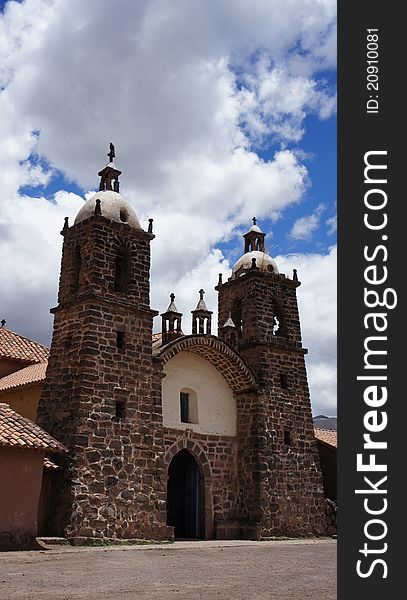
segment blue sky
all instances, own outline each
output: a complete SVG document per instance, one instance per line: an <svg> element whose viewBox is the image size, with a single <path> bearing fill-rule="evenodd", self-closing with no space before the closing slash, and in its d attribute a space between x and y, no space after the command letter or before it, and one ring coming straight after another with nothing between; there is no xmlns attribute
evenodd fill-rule
<svg viewBox="0 0 407 600"><path fill-rule="evenodd" d="M49 344L52 327L49 307L55 305L61 249L60 229L66 215L71 223L88 193L98 188L97 172L104 166L110 140L116 145L117 164L123 171L120 190L134 207L143 225L153 216L156 236L152 249L152 307L165 310L171 290L176 294L178 307L186 316L185 330L190 326L187 316L196 303L197 291L204 286L208 304L216 311L216 282L219 271L226 277L241 254L244 234L255 215L267 235L267 246L283 273L298 267L302 284L299 293L304 342L310 349L308 370L316 412L335 412L336 294L335 216L336 212L336 4L331 0L261 0L187 1L170 2L118 0L114 15L109 0L30 0L5 3L0 1L0 41L1 168L0 250L3 258L1 309L9 328Z"/></svg>

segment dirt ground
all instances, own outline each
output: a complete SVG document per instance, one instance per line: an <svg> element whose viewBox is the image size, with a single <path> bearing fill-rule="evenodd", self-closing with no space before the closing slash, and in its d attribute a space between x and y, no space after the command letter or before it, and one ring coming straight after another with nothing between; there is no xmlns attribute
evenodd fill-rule
<svg viewBox="0 0 407 600"><path fill-rule="evenodd" d="M99 600L103 598L109 600L168 600L214 600L336 600L336 540L325 539L320 540L296 540L261 542L179 542L169 545L130 547L75 548L68 546L48 546L46 550L36 551L4 552L0 554L0 600Z"/></svg>

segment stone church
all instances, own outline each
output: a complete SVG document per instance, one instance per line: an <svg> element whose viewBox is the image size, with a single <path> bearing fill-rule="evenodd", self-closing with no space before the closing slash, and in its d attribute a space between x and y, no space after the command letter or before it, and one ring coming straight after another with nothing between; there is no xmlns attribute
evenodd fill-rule
<svg viewBox="0 0 407 600"><path fill-rule="evenodd" d="M150 307L150 245L154 239L152 218L144 230L135 212L119 191L120 171L114 163L114 149L111 145L110 161L100 173L100 190L83 205L71 226L65 218L58 300L54 313L53 336L45 382L38 408L38 424L69 449L46 500L47 532L54 535L64 535L77 544L93 540L199 538L263 539L275 535L309 535L326 533L325 503L320 465L315 441L296 294L299 283L295 269L292 278L280 273L274 260L265 251L265 235L255 221L244 237L244 250L226 282L220 276L216 286L218 294L218 329L212 333L211 312L206 305L202 289L192 314L192 334L183 334L182 314L177 310L173 293L167 310L161 314L162 334L153 333L153 318L159 314Z"/></svg>

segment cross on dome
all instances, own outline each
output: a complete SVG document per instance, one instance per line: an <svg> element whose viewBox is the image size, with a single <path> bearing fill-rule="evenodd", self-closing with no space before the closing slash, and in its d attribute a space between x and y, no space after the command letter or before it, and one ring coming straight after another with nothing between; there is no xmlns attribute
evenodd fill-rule
<svg viewBox="0 0 407 600"><path fill-rule="evenodd" d="M110 150L108 154L107 153L108 158L109 156L110 162L112 162L116 155L115 154L115 149L113 143L110 143Z"/></svg>

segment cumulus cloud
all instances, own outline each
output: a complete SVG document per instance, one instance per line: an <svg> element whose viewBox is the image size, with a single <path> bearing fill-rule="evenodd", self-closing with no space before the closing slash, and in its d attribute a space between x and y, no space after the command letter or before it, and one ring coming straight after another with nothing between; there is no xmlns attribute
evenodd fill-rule
<svg viewBox="0 0 407 600"><path fill-rule="evenodd" d="M246 87L240 92L240 101L243 109L244 129L251 139L258 141L271 135L282 143L291 142L299 142L305 133L304 120L310 112L317 114L322 121L328 118L336 111L336 96L329 89L325 83L303 75L294 75L289 72L288 65L268 65L260 61L255 74L247 76L245 83Z"/></svg>
<svg viewBox="0 0 407 600"><path fill-rule="evenodd" d="M1 309L9 327L37 340L49 344L52 321L48 308L57 304L57 288L62 246L62 238L60 234L65 216L70 216L72 221L83 202L80 197L68 192L62 191L56 194L52 203L44 198L34 198L27 196L21 196L8 203L4 204L0 218L0 230L2 269L1 278Z"/></svg>
<svg viewBox="0 0 407 600"><path fill-rule="evenodd" d="M325 209L325 204L320 204L312 214L307 216L302 217L294 222L293 226L289 234L289 237L294 240L302 240L306 241L311 239L313 234L318 228L320 224L320 219L322 214Z"/></svg>
<svg viewBox="0 0 407 600"><path fill-rule="evenodd" d="M335 214L335 216L328 219L327 219L326 223L329 235L333 235L336 233L337 229L337 217Z"/></svg>
<svg viewBox="0 0 407 600"><path fill-rule="evenodd" d="M303 344L309 351L306 360L314 414L336 414L336 361L337 353L336 349L337 329L336 325L337 301L336 275L337 271L337 249L334 245L327 254L292 254L288 256L277 256L276 260L280 271L291 275L293 267L297 269L301 285L298 289L298 300L302 329Z"/></svg>
<svg viewBox="0 0 407 600"><path fill-rule="evenodd" d="M311 182L299 150L287 149L287 140L301 141L305 116L311 113L325 119L334 111L334 95L320 73L335 66L335 23L336 3L332 0L283 1L209 0L203 3L184 0L174 3L157 0L118 0L112 12L110 0L26 0L21 3L9 2L0 18L0 134L2 141L0 203L0 226L2 233L2 310L11 328L48 343L51 323L47 308L55 304L61 245L59 233L66 215L73 219L83 200L63 188L45 198L41 189L60 174L87 191L97 186L97 173L105 164L108 141L115 142L118 166L122 169L121 190L135 208L143 225L153 216L156 236L152 248L152 307L163 310L169 292L175 291L180 309L188 313L195 306L197 290L204 285L211 309L217 304L214 290L218 274L231 268L218 248L255 215L261 218L280 219L287 207L301 202ZM271 159L260 158L257 145L268 137L276 142ZM28 187L39 186L29 195Z"/></svg>

